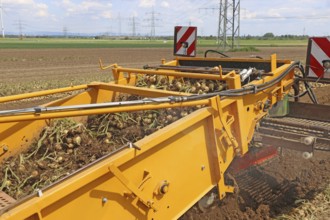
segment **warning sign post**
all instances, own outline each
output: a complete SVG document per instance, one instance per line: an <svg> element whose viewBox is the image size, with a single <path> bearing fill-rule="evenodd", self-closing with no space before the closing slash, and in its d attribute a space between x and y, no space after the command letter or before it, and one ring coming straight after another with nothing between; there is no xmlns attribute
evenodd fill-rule
<svg viewBox="0 0 330 220"><path fill-rule="evenodd" d="M185 26L175 26L174 35L174 55L179 56L187 56L192 57L196 56L196 51L197 31L197 27Z"/></svg>
<svg viewBox="0 0 330 220"><path fill-rule="evenodd" d="M307 76L310 77L315 78L321 78L330 79L330 38L324 37L311 37L309 39L307 56L306 67Z"/></svg>

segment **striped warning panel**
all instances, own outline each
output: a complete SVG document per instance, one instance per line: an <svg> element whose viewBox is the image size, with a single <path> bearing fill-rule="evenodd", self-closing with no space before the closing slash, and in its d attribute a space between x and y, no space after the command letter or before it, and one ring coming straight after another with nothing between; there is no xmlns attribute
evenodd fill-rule
<svg viewBox="0 0 330 220"><path fill-rule="evenodd" d="M330 69L326 69L323 67L323 63L327 61L330 61L330 38L322 37L311 37L313 38L309 38L308 50L307 54L306 69L308 77L326 78L330 78Z"/></svg>
<svg viewBox="0 0 330 220"><path fill-rule="evenodd" d="M179 56L196 56L196 47L197 31L197 27L185 26L177 26L175 27L174 46L174 55Z"/></svg>

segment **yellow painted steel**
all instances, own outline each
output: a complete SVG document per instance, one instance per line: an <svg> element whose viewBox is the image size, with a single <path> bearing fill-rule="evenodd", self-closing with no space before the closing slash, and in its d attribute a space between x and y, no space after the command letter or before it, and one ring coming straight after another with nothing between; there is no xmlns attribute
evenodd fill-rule
<svg viewBox="0 0 330 220"><path fill-rule="evenodd" d="M52 119L56 118L75 117L80 116L91 115L111 113L122 112L128 112L145 110L160 109L168 108L196 106L201 105L207 105L209 102L209 100L205 99L203 100L199 100L187 102L177 103L173 103L151 104L138 105L126 106L117 107L99 108L95 109L77 110L58 112L57 111L53 112L37 113L32 113L12 116L10 117L4 116L0 117L0 123L7 122L33 121L40 120Z"/></svg>
<svg viewBox="0 0 330 220"><path fill-rule="evenodd" d="M168 70L169 71L155 70L145 70L130 68L121 68L119 67L114 69L119 72L125 72L130 74L133 73L147 74L158 75L170 76L181 77L192 78L201 79L220 80L221 80L220 73L219 74L219 75L206 74L202 74L185 72L175 72Z"/></svg>
<svg viewBox="0 0 330 220"><path fill-rule="evenodd" d="M240 156L246 153L256 125L261 118L267 114L267 109L263 108L266 102L271 106L283 99L284 95L288 93L293 81L293 70L288 75L275 85L261 92L237 97L214 97L180 103L147 104L133 106L83 110L76 110L5 116L0 116L0 144L1 150L0 159L16 154L26 147L33 137L37 135L41 128L53 118L64 117L73 117L124 111L137 111L148 109L168 108L200 105L202 108L142 139L133 144L139 148L124 147L118 151L89 165L58 183L43 190L41 196L32 195L1 214L0 219L44 219L48 220L73 219L177 219L191 207L210 190L217 185L221 200L228 192L233 192L233 187L225 184L224 174L235 156ZM191 95L187 94L133 87L137 74L166 74L175 77L195 78L196 73L191 73L172 71L152 71L124 68L113 65L106 67L100 64L104 68L111 68L115 79L115 83L96 83L80 86L88 90L67 98L50 103L44 106L67 106L80 104L112 102L119 93L135 94L148 97L159 97L173 95ZM180 60L267 63L271 68L272 76L266 76L249 84L259 85L280 76L290 65L291 61L277 61L274 57L270 60L250 59L179 58L167 65L177 65ZM225 75L214 75L219 79L224 80L229 89L238 89L242 88L239 75L233 71ZM201 74L197 77L205 76L208 80L210 74ZM277 62L282 64L277 67ZM223 73L219 67L219 73ZM23 140L24 144L19 142Z"/></svg>
<svg viewBox="0 0 330 220"><path fill-rule="evenodd" d="M30 98L38 97L47 95L51 95L59 93L74 91L79 90L87 89L88 87L88 85L81 85L79 86L73 86L65 88L56 89L43 91L36 92L23 94L8 96L4 97L0 97L0 103L12 101L15 101Z"/></svg>

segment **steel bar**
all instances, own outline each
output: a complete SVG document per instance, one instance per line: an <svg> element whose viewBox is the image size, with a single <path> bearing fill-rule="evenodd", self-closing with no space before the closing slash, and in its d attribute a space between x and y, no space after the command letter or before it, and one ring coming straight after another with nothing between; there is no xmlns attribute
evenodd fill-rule
<svg viewBox="0 0 330 220"><path fill-rule="evenodd" d="M78 90L86 89L90 86L88 85L81 85L77 86L67 87L64 88L48 90L36 92L29 93L17 95L8 96L4 97L0 97L0 103L14 101L30 98L38 97L43 96L55 94L60 93L73 91Z"/></svg>
<svg viewBox="0 0 330 220"><path fill-rule="evenodd" d="M313 78L311 77L307 77L309 78L298 78L295 80L301 81L312 82L316 82L321 83L330 84L330 79L324 78L317 78L313 77Z"/></svg>
<svg viewBox="0 0 330 220"><path fill-rule="evenodd" d="M268 135L279 137L282 137L287 139L296 140L302 142L303 139L311 135L308 134L296 133L288 131L280 130L277 128L272 128L262 127L258 129L258 132L263 135L263 134ZM313 136L314 137L316 141L314 147L314 149L329 149L330 151L330 139L326 138ZM302 145L304 144L302 143L301 143Z"/></svg>
<svg viewBox="0 0 330 220"><path fill-rule="evenodd" d="M183 71L187 71L195 73L195 72L200 73L204 73L219 74L219 70L214 70L214 68L212 67L193 66L172 66L164 65L160 65L158 66L147 66L147 68L153 69L172 70ZM241 70L237 68L222 68L222 70L225 74L226 73L233 71L239 72Z"/></svg>
<svg viewBox="0 0 330 220"><path fill-rule="evenodd" d="M198 73L182 72L172 72L168 71L150 70L145 70L129 68L113 68L118 72L136 73L145 74L160 75L171 76L180 77L193 78L202 79L219 80L223 80L221 77L220 73L219 71L219 75L209 74Z"/></svg>
<svg viewBox="0 0 330 220"><path fill-rule="evenodd" d="M256 135L261 139L259 139L262 143L267 144L272 146L283 147L294 150L306 152L312 152L313 150L313 146L311 145L305 145L299 141L292 139L288 138L280 137L264 134L257 132L256 131Z"/></svg>
<svg viewBox="0 0 330 220"><path fill-rule="evenodd" d="M64 111L47 111L47 109L39 113L35 113L35 109L30 109L24 114L16 115L8 117L9 116L4 116L0 117L0 122L15 122L22 121L41 120L55 118L72 117L89 115L98 114L102 114L120 112L126 112L146 110L167 108L184 107L194 106L201 105L210 105L210 99L199 100L186 102L172 103L159 103L155 102L151 103L147 103L143 105L130 105L126 106L124 105L113 107L110 106L98 107L93 106L84 108L84 106L80 106L83 108L72 108L72 106L67 106L73 109L60 109Z"/></svg>
<svg viewBox="0 0 330 220"><path fill-rule="evenodd" d="M295 102L289 102L289 107L290 113L289 111L289 116L299 118L303 118L312 120L325 121L330 122L330 105L322 105L305 103Z"/></svg>

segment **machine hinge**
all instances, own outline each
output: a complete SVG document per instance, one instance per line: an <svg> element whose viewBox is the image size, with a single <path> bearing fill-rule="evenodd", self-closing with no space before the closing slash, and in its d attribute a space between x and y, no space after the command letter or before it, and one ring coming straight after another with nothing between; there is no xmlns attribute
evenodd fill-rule
<svg viewBox="0 0 330 220"><path fill-rule="evenodd" d="M141 191L140 191L138 187L132 183L129 179L127 179L124 175L118 168L118 167L113 164L110 164L109 169L119 181L139 199L143 204L152 209L156 212L158 209L153 200L152 199L148 199L146 195Z"/></svg>

